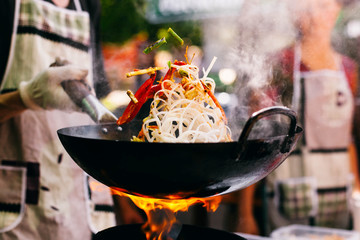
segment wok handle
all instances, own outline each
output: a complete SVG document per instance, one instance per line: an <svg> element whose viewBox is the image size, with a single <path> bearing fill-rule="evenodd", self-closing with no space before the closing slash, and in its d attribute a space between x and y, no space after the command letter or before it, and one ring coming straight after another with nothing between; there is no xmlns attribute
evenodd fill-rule
<svg viewBox="0 0 360 240"><path fill-rule="evenodd" d="M83 108L83 105L82 101L88 96L92 94L91 91L91 87L84 82L86 81L68 80L64 80L61 84L61 85L70 98L78 107Z"/></svg>
<svg viewBox="0 0 360 240"><path fill-rule="evenodd" d="M246 143L252 129L256 122L262 118L267 117L273 115L280 114L288 116L291 120L288 135L280 151L284 153L289 151L293 141L296 130L297 122L296 116L296 112L288 108L279 106L265 108L253 113L246 123L239 138L237 150L238 160L246 148Z"/></svg>
<svg viewBox="0 0 360 240"><path fill-rule="evenodd" d="M118 118L109 110L96 98L94 94L91 93L91 88L84 81L72 80L66 80L61 83L62 87L76 105L81 108L83 112L87 113L92 119L96 123L111 123L116 122Z"/></svg>
<svg viewBox="0 0 360 240"><path fill-rule="evenodd" d="M61 82L61 85L72 101L85 112L90 116L95 123L101 123L116 122L118 118L110 111L104 106L102 104L91 91L91 87L83 80L65 80ZM56 58L55 62L50 65L50 67L54 67L63 66L69 64L68 60L63 60L59 58Z"/></svg>
<svg viewBox="0 0 360 240"><path fill-rule="evenodd" d="M82 100L91 94L91 87L83 80L78 81L76 80L65 80L61 82L61 85L70 98L78 107L82 108ZM54 67L65 66L69 64L70 64L70 62L66 60L58 58L57 56L54 63L50 64L50 67Z"/></svg>

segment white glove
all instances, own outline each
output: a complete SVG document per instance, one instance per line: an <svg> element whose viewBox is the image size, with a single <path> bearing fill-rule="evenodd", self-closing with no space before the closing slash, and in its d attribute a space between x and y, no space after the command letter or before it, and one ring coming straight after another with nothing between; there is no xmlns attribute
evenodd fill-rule
<svg viewBox="0 0 360 240"><path fill-rule="evenodd" d="M65 66L51 67L47 69L40 73L31 80L27 81L21 82L19 88L19 92L23 102L29 108L35 110L45 109L48 110L57 109L67 111L69 112L74 111L81 111L81 109L74 104L62 87L61 82L65 80L84 80L88 73L88 70L72 65L67 65Z"/></svg>

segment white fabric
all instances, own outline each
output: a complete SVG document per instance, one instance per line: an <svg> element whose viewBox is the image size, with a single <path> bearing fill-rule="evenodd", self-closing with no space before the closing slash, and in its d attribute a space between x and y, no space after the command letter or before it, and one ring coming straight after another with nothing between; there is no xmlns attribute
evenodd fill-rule
<svg viewBox="0 0 360 240"><path fill-rule="evenodd" d="M300 63L301 55L299 48L295 48L294 71L294 96L292 105L298 107L298 114L299 118L304 117L305 145L302 144L303 139L300 139L301 150L303 155L299 160L292 161L293 158L297 159L297 156L290 156L275 172L270 178L281 179L285 179L289 177L310 176L316 176L319 188L342 186L347 185L350 172L349 155L346 151L351 141L351 133L354 103L353 97L341 64L339 64L340 71L327 70L300 72ZM304 79L305 101L305 116L302 116L300 105L301 79ZM319 152L314 153L313 150L332 150L335 149L344 149L344 152L337 152L332 154ZM295 171L298 175L293 175Z"/></svg>
<svg viewBox="0 0 360 240"><path fill-rule="evenodd" d="M69 97L62 87L60 82L67 80L84 80L88 73L88 69L81 68L71 65L67 65L65 66L55 67L51 67L43 71L37 75L30 81L24 81L20 83L19 89L20 95L25 105L29 108L35 110L43 109L50 110L57 109L67 111L81 111L81 110Z"/></svg>
<svg viewBox="0 0 360 240"><path fill-rule="evenodd" d="M299 119L304 118L304 127L305 144L303 144L304 139L300 139L298 144L300 147L301 155L292 155L267 178L269 185L270 191L274 190L277 183L289 181L289 184L295 178L300 178L313 177L318 188L350 187L351 183L350 161L349 154L347 150L351 142L351 136L354 102L351 90L341 64L338 65L340 71L328 70L324 70L304 72L300 72L301 53L298 45L295 49L294 70L294 83L292 107L298 112ZM271 223L276 227L295 223L302 224L309 224L308 219L290 220L283 217L279 212L274 201L269 201L269 212ZM339 227L347 227L349 214L346 210L342 215L338 215ZM301 101L301 87L304 86L305 100L303 107ZM314 210L313 215L318 214ZM302 110L304 106L304 117ZM331 150L337 150L332 153Z"/></svg>

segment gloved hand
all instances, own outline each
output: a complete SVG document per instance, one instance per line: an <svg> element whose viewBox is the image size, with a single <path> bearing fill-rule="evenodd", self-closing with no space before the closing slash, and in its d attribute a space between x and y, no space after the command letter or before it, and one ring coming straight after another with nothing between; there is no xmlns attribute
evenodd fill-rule
<svg viewBox="0 0 360 240"><path fill-rule="evenodd" d="M21 82L19 88L20 95L25 105L29 108L35 110L45 109L48 110L57 109L67 111L69 112L74 111L82 111L79 107L74 104L62 87L61 82L65 80L84 80L88 73L88 70L72 65L66 65L64 66L51 67L36 75L32 80L28 81Z"/></svg>

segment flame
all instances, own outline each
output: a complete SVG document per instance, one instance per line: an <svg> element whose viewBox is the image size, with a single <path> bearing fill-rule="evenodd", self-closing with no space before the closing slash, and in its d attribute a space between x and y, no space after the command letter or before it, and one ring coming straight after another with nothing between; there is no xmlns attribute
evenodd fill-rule
<svg viewBox="0 0 360 240"><path fill-rule="evenodd" d="M196 204L203 204L203 206L207 208L207 211L215 212L219 205L221 201L221 197L219 196L208 198L198 198L180 199L176 196L169 196L168 199L160 199L136 196L125 193L115 189L111 189L112 193L117 195L129 197L134 203L137 206L145 212L147 216L147 222L143 225L142 230L144 231L147 240L176 239L181 229L181 224L176 220L175 213L179 211L188 211L189 206Z"/></svg>

